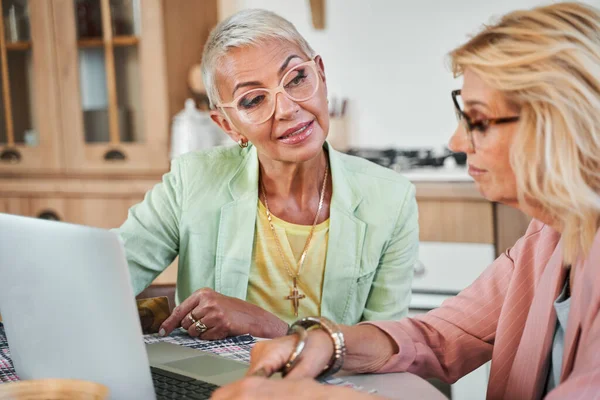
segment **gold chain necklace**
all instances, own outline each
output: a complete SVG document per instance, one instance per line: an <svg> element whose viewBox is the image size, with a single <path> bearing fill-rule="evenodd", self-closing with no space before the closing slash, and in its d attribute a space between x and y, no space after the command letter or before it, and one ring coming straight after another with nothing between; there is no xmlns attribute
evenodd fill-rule
<svg viewBox="0 0 600 400"><path fill-rule="evenodd" d="M317 212L299 261L297 263L297 270L296 274L292 273L289 263L284 254L272 221L272 216L268 204L266 192L263 181L261 179L261 189L265 205L266 215L277 246L278 251L283 261L289 276L292 278L293 286L291 290L291 294L284 299L292 300L295 316L298 316L299 301L307 296L298 292L297 281L300 275L316 225L320 215L323 205L329 167L327 163L326 166L323 182L321 190L319 203Z"/></svg>

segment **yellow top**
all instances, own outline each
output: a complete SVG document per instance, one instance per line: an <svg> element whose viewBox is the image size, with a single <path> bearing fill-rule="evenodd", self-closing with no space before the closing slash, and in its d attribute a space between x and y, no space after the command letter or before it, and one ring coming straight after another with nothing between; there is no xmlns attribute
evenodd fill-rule
<svg viewBox="0 0 600 400"><path fill-rule="evenodd" d="M274 314L289 324L302 317L320 315L323 283L329 231L329 219L317 225L314 232L298 282L299 293L307 296L299 301L298 317L294 315L294 309L292 300L285 299L292 294L292 278L289 274L279 252L268 221L264 205L258 200L258 210L254 242L253 259L250 272L247 296L246 300ZM284 255L293 274L296 274L298 261L305 245L311 226L293 224L282 220L271 214L273 223Z"/></svg>

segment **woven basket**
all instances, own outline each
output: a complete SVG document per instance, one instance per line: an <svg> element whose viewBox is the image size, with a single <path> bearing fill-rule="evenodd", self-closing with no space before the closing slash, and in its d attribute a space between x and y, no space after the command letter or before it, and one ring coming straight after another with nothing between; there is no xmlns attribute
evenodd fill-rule
<svg viewBox="0 0 600 400"><path fill-rule="evenodd" d="M0 385L0 400L104 400L108 398L109 390L106 386L96 383L81 380L61 379L42 379L40 380L28 380Z"/></svg>

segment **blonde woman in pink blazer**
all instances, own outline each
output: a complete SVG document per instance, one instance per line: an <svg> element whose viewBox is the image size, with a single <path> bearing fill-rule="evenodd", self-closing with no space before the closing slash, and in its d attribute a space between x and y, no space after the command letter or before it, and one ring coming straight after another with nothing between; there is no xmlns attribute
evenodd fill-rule
<svg viewBox="0 0 600 400"><path fill-rule="evenodd" d="M452 97L460 123L449 144L453 150L467 152L469 171L485 198L516 207L533 218L525 235L499 258L469 287L427 315L395 321L364 323L353 327L316 324L324 329L311 329L301 356L290 371L289 378L313 377L332 367L334 347L341 351L341 343L332 345L332 337L344 336L346 353L342 368L353 373L411 372L423 377L436 377L451 383L492 359L487 399L600 399L600 16L599 9L576 3L559 3L531 10L511 12L451 53L454 74L464 76L463 90L453 92ZM309 380L287 379L276 381L252 377L217 391L214 398L300 398L359 399L369 395L338 387L327 387ZM284 367L296 347L300 334L258 344L253 351L250 374L262 369L267 375Z"/></svg>

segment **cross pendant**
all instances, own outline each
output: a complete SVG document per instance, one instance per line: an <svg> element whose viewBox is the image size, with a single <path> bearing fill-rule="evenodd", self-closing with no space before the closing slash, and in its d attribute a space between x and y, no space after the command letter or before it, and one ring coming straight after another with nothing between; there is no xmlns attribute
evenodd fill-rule
<svg viewBox="0 0 600 400"><path fill-rule="evenodd" d="M304 299L306 296L303 294L299 293L299 291L297 287L297 280L294 276L293 281L293 286L291 295L286 297L286 299L291 300L293 304L295 317L296 316L298 316L299 300Z"/></svg>

